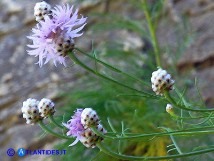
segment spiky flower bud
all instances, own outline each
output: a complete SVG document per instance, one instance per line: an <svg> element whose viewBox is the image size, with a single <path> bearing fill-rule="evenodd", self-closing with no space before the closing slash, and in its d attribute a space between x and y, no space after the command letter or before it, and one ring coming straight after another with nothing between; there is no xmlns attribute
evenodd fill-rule
<svg viewBox="0 0 214 161"><path fill-rule="evenodd" d="M82 125L86 128L90 127L94 125L98 125L99 123L99 118L96 112L96 111L91 108L85 108L81 114L81 121Z"/></svg>
<svg viewBox="0 0 214 161"><path fill-rule="evenodd" d="M90 128L87 128L84 132L80 138L80 142L85 146L88 148L94 148L96 147L96 143L100 140L101 140L101 137L97 136Z"/></svg>
<svg viewBox="0 0 214 161"><path fill-rule="evenodd" d="M170 91L168 90L172 90L173 85L175 81L171 78L171 75L167 73L167 71L160 68L158 70L153 72L152 75L151 79L152 85L152 87L153 91L157 94L155 95L162 95L165 90Z"/></svg>
<svg viewBox="0 0 214 161"><path fill-rule="evenodd" d="M42 119L39 114L38 105L39 103L40 102L35 99L30 98L25 101L23 103L22 109L21 109L23 114L23 118L27 119L26 120L26 123L29 124L34 124L38 122L38 121Z"/></svg>
<svg viewBox="0 0 214 161"><path fill-rule="evenodd" d="M172 113L173 111L173 106L171 104L167 104L166 109L167 114L168 113Z"/></svg>
<svg viewBox="0 0 214 161"><path fill-rule="evenodd" d="M93 127L97 129L100 133L104 134L108 133L107 132L100 123L99 120L99 119L96 113L97 112L90 108L87 108L83 109L77 109L75 113L67 123L63 123L64 126L70 130L67 133L68 136L72 136L77 138L76 139L70 146L72 146L76 144L79 140L85 147L89 148L93 148L96 147L96 143L103 140L103 138L102 137L95 134L90 126L93 125Z"/></svg>
<svg viewBox="0 0 214 161"><path fill-rule="evenodd" d="M85 146L88 148L92 148L96 147L96 143L99 141L102 141L103 139L102 137L95 134L91 129L92 128L87 128L82 134L82 136L80 138L80 142ZM98 124L96 127L97 130L103 134L106 134L107 132L103 127L101 124Z"/></svg>
<svg viewBox="0 0 214 161"><path fill-rule="evenodd" d="M49 99L45 98L41 99L41 100L38 105L39 112L41 116L41 117L45 118L49 116L47 115L53 115L55 112L54 106L55 106L54 102Z"/></svg>
<svg viewBox="0 0 214 161"><path fill-rule="evenodd" d="M51 14L51 6L47 3L44 1L36 3L35 7L34 8L34 15L36 19L37 22L38 20L38 22L45 19L43 18L46 16L47 16Z"/></svg>
<svg viewBox="0 0 214 161"><path fill-rule="evenodd" d="M64 57L67 56L68 52L73 50L74 46L74 39L73 39L67 35L62 35L64 36L61 36L57 39L56 44L56 48L57 52L59 55Z"/></svg>

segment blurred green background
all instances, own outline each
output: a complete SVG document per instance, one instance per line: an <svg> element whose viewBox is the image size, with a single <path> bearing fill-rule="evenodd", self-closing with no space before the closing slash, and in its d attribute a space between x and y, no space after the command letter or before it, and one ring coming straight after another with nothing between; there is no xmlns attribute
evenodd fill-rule
<svg viewBox="0 0 214 161"><path fill-rule="evenodd" d="M25 51L28 41L26 37L35 23L33 16L33 7L36 1L22 0L12 1L1 0L0 5L1 10L0 37L1 65L0 108L0 152L3 160L63 160L87 161L92 160L102 161L117 160L102 153L97 149L87 149L80 143L72 147L67 147L72 142L66 142L46 134L37 126L25 125L20 109L23 101L30 97L40 99L44 97L53 99L56 103L56 119L60 122L68 121L76 109L90 107L96 110L105 128L110 132L112 131L109 125L109 120L117 132L149 133L163 131L157 127L169 127L173 129L181 128L180 123L173 120L165 110L166 102L141 97L129 90L101 79L85 71L71 62L67 68L60 66L56 68L51 65L41 68L34 64L37 60L28 56ZM197 86L201 92L202 99L208 107L213 107L213 88L211 84L214 79L213 66L214 41L213 32L213 21L214 13L212 7L214 2L207 0L148 0L153 21L157 29L158 40L161 48L161 55L163 64L176 81L176 85L193 103L203 103L198 95ZM151 73L156 69L152 45L140 0L85 0L63 1L50 0L46 2L53 4L70 3L80 8L79 13L88 17L88 23L83 36L76 41L76 46L104 61L122 70L150 83ZM170 150L174 146L166 147L172 143L169 137L160 137L158 138L148 138L137 142L133 141L113 142L107 140L103 141L114 150L127 154L149 156L176 154L176 150ZM17 149L21 147L28 149L66 149L68 153L64 156L53 157L43 156L27 156L21 159L17 156L10 158L5 153L8 147ZM136 81L114 72L79 54L79 58L88 65L111 77L137 89L152 92L149 88ZM214 144L212 136L202 136L198 137L175 137L184 152L196 147ZM180 160L203 160L212 161L214 156L210 154L198 156ZM197 84L194 83L197 76Z"/></svg>

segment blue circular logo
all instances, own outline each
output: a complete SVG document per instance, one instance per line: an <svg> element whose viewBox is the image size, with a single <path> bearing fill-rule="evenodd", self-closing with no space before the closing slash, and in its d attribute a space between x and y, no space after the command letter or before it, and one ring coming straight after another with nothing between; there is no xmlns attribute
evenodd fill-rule
<svg viewBox="0 0 214 161"><path fill-rule="evenodd" d="M19 148L17 151L18 156L22 157L25 156L26 152L27 151L23 148Z"/></svg>
<svg viewBox="0 0 214 161"><path fill-rule="evenodd" d="M9 148L7 151L7 155L10 156L14 156L15 154L15 150L13 148Z"/></svg>

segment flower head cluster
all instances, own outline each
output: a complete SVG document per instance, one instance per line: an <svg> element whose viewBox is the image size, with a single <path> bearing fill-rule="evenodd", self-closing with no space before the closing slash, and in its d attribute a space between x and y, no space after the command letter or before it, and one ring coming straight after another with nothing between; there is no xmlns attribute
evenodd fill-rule
<svg viewBox="0 0 214 161"><path fill-rule="evenodd" d="M95 110L94 110L90 108L85 108L82 113L81 116L81 122L84 126L86 128L94 125L98 125L99 123L99 118Z"/></svg>
<svg viewBox="0 0 214 161"><path fill-rule="evenodd" d="M26 123L29 124L33 124L39 121L40 119L41 121L41 118L39 114L38 105L39 101L38 101L35 99L30 98L25 101L23 103L22 109L21 109L23 114L23 118L27 119L26 120Z"/></svg>
<svg viewBox="0 0 214 161"><path fill-rule="evenodd" d="M99 131L104 134L107 132L103 127L96 113L97 112L90 108L87 108L83 109L77 109L75 112L75 113L67 123L63 123L64 126L70 130L67 133L68 136L76 137L76 140L69 146L72 146L76 144L79 141L85 146L88 148L92 148L96 147L96 143L99 141L103 140L103 138L97 135L93 132L91 128L92 126L96 128Z"/></svg>
<svg viewBox="0 0 214 161"><path fill-rule="evenodd" d="M87 18L82 16L78 18L78 9L74 10L72 6L66 5L60 6L58 5L52 9L49 6L46 2L41 2L36 4L35 8L35 12L36 20L39 20L38 24L32 30L33 34L27 37L32 40L33 44L28 46L32 50L28 50L28 54L39 58L38 64L41 66L52 60L56 67L58 62L66 67L66 62L65 62L68 52L73 50L74 46L74 38L79 37L84 33L79 32L85 27Z"/></svg>
<svg viewBox="0 0 214 161"><path fill-rule="evenodd" d="M47 3L44 1L36 3L35 7L34 8L34 15L36 19L36 21L39 21L37 22L44 20L44 17L47 16L51 15L51 6Z"/></svg>
<svg viewBox="0 0 214 161"><path fill-rule="evenodd" d="M54 101L53 103L50 99L44 98L42 99L41 100L38 105L39 112L41 116L41 117L45 118L49 116L49 115L53 115L55 112L55 110L54 105L55 107Z"/></svg>
<svg viewBox="0 0 214 161"><path fill-rule="evenodd" d="M158 70L153 72L152 75L151 80L152 84L152 88L154 92L158 95L162 95L165 90L167 91L172 90L172 88L174 84L175 81L171 78L171 75L167 73L167 71L160 68Z"/></svg>
<svg viewBox="0 0 214 161"><path fill-rule="evenodd" d="M40 101L39 101L35 99L30 98L23 102L22 110L21 108L23 114L23 118L25 118L27 124L34 124L43 119L44 118L48 117L49 115L53 115L55 111L54 108L54 104L50 99L44 98Z"/></svg>

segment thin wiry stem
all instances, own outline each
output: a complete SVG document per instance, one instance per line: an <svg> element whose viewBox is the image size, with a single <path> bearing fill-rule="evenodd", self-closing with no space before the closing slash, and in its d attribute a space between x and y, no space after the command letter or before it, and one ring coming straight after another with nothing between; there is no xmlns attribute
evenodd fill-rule
<svg viewBox="0 0 214 161"><path fill-rule="evenodd" d="M194 109L187 107L177 104L175 100L171 97L168 91L166 91L165 90L164 95L169 102L176 107L177 107L184 110L198 112L210 112L214 111L214 109Z"/></svg>
<svg viewBox="0 0 214 161"><path fill-rule="evenodd" d="M99 143L96 144L96 145L100 150L106 154L119 159L126 160L162 160L166 159L181 158L190 156L197 155L205 153L213 152L214 150L214 148L212 148L201 150L191 152L187 153L180 154L174 155L152 157L137 156L133 156L121 154L119 154L109 149L106 145Z"/></svg>
<svg viewBox="0 0 214 161"><path fill-rule="evenodd" d="M73 139L73 138L61 135L55 132L50 129L41 121L39 121L39 124L41 128L45 131L46 131L51 134L59 138L66 139L70 140Z"/></svg>
<svg viewBox="0 0 214 161"><path fill-rule="evenodd" d="M170 137L175 147L179 154L182 154L182 152L177 143L173 135L171 134L170 133ZM171 130L167 128L163 128L168 132L172 131Z"/></svg>
<svg viewBox="0 0 214 161"><path fill-rule="evenodd" d="M150 33L152 43L154 48L154 52L157 66L161 67L161 65L160 52L157 38L155 28L152 22L152 20L149 10L147 3L147 0L142 0L142 5L146 19L148 24L148 28Z"/></svg>
<svg viewBox="0 0 214 161"><path fill-rule="evenodd" d="M184 130L173 131L167 132L154 133L146 134L135 134L130 135L126 134L126 136L121 136L117 134L115 135L117 136L113 136L105 135L100 132L95 128L92 127L93 132L100 136L104 138L112 139L115 140L113 139L126 140L140 140L147 137L157 137L173 135L176 136L182 136L195 135L210 134L214 134L214 130L205 130L195 131L198 129L205 129L203 128L195 128ZM213 128L213 126L209 126L209 128Z"/></svg>
<svg viewBox="0 0 214 161"><path fill-rule="evenodd" d="M112 67L114 66L108 64L101 60L100 60L97 58L85 52L78 48L75 48L76 50L88 57L103 65L109 69L110 69L115 72L120 73L130 78L139 82L148 87L152 86L151 85L138 78L133 75L127 73L115 67Z"/></svg>
<svg viewBox="0 0 214 161"><path fill-rule="evenodd" d="M54 119L52 115L50 115L49 118L52 123L58 127L62 129L65 127L57 123L55 119Z"/></svg>
<svg viewBox="0 0 214 161"><path fill-rule="evenodd" d="M94 74L99 77L114 83L118 85L126 88L131 90L142 94L146 96L155 97L156 97L155 95L145 92L138 90L122 83L118 81L104 75L94 70L80 61L75 55L76 54L72 53L68 55L70 56L70 58L76 63L86 70Z"/></svg>

